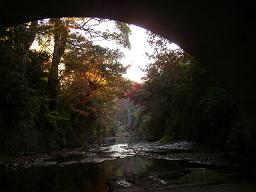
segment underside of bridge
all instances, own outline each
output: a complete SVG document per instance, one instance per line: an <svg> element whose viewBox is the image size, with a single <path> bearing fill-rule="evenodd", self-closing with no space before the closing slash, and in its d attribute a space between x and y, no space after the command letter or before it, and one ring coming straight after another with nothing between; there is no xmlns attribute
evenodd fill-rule
<svg viewBox="0 0 256 192"><path fill-rule="evenodd" d="M1 2L0 9L0 21L1 27L4 27L33 20L52 17L73 17L77 16L82 17L97 17L117 20L140 26L164 37L177 44L196 58L202 63L208 66L219 78L223 84L233 95L239 104L240 108L247 120L248 133L252 144L255 137L256 115L256 100L255 87L256 77L254 73L255 69L254 47L255 31L253 27L254 22L253 11L249 8L254 6L238 4L233 1L183 1L176 1L158 0L154 1L140 0L131 0L127 1L117 0L80 0L65 1L57 0L49 2L40 1L36 2L25 2L23 1L15 2L11 0L7 2Z"/></svg>

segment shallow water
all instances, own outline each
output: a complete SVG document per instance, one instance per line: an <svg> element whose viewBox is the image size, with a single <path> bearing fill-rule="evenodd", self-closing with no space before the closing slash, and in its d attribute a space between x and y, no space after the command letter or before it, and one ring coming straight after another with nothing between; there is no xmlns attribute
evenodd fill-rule
<svg viewBox="0 0 256 192"><path fill-rule="evenodd" d="M0 173L0 191L6 191L11 192L18 191L35 192L56 191L61 192L72 191L105 192L109 191L110 183L114 177L115 184L121 187L128 187L136 183L135 178L144 177L165 186L167 182L165 179L172 179L175 173L185 173L193 168L200 169L209 169L209 165L219 163L226 164L221 160L216 160L216 156L209 162L209 154L206 155L208 162L205 162L204 154L193 153L194 149L194 144L190 142L180 142L170 145L161 145L158 143L136 143L130 144L126 143L100 146L87 149L80 148L51 155L46 155L34 159L30 161L26 161L21 165L16 163L8 165L5 170ZM165 173L164 179L157 178L155 172L159 177L160 173ZM130 177L130 181L125 179Z"/></svg>
<svg viewBox="0 0 256 192"><path fill-rule="evenodd" d="M147 159L139 157L128 157L124 158L120 158L113 160L107 160L100 163L81 163L67 164L63 166L57 165L32 167L1 174L0 191L31 191L35 192L44 191L82 191L103 192L108 191L108 178L115 176L123 176L127 177L136 175L137 176L143 176L156 171L162 171L183 169L182 162L180 161L172 161L153 159Z"/></svg>

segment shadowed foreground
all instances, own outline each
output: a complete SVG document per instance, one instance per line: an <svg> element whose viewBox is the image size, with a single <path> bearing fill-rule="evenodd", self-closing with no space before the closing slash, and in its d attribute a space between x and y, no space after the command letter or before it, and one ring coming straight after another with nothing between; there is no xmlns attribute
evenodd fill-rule
<svg viewBox="0 0 256 192"><path fill-rule="evenodd" d="M255 171L248 166L228 162L221 153L210 152L201 145L187 141L183 141L170 144L162 145L158 142L148 143L137 142L116 144L105 144L101 146L93 146L86 148L80 148L53 152L48 154L34 155L12 159L1 162L0 171L0 191L7 191L11 192L18 191L72 191L105 192L133 192L154 191L165 192L169 191L180 192L193 191L206 192L252 192L256 191L256 182Z"/></svg>
<svg viewBox="0 0 256 192"><path fill-rule="evenodd" d="M256 189L256 183L229 183L227 184L210 185L202 186L173 186L154 188L138 187L136 188L124 190L119 190L117 191L127 192L131 192L148 191L152 191L165 192L169 191L176 192L242 192L240 191L247 192L254 192Z"/></svg>

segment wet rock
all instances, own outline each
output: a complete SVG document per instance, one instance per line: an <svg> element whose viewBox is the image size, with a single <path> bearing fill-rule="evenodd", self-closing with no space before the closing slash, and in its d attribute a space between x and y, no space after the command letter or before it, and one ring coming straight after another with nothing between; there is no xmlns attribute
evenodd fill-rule
<svg viewBox="0 0 256 192"><path fill-rule="evenodd" d="M133 184L129 182L128 182L125 177L109 177L107 183L109 190L111 192L118 190L121 188L126 188L131 186Z"/></svg>
<svg viewBox="0 0 256 192"><path fill-rule="evenodd" d="M160 179L167 180L169 181L172 180L179 178L185 175L190 173L191 171L189 169L186 169L177 171L176 170L166 171L158 172L157 175Z"/></svg>
<svg viewBox="0 0 256 192"><path fill-rule="evenodd" d="M116 181L117 185L119 185L121 187L125 187L125 188L130 186L133 185L124 179L121 179Z"/></svg>

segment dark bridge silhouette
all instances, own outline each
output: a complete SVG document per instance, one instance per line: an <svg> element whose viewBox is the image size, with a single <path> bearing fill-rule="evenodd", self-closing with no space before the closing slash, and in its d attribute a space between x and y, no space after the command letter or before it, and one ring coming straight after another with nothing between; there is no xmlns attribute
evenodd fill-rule
<svg viewBox="0 0 256 192"><path fill-rule="evenodd" d="M0 22L2 27L33 20L52 17L79 16L107 18L122 21L140 26L152 31L176 43L196 58L202 63L207 65L220 79L224 86L232 93L239 104L240 108L247 120L247 124L248 146L248 150L253 150L251 145L254 141L256 129L256 103L255 84L256 80L255 69L255 46L254 42L256 33L253 27L255 23L254 11L249 9L254 6L238 4L233 1L183 1L154 0L156 1L142 0L73 0L69 1L53 0L49 2L40 1L28 2L21 1L17 2L11 0L6 3L1 2L0 7Z"/></svg>

